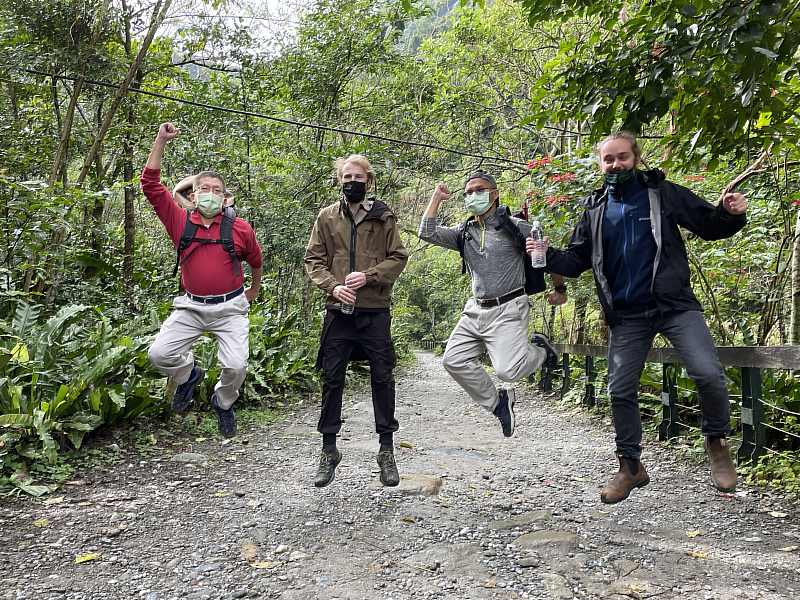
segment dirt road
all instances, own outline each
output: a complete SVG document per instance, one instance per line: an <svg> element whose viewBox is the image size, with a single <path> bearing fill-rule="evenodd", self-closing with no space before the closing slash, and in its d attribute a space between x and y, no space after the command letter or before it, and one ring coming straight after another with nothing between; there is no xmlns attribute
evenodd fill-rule
<svg viewBox="0 0 800 600"><path fill-rule="evenodd" d="M531 389L518 388L518 425L514 438L504 439L497 420L474 405L444 372L439 359L421 352L417 366L398 380L397 460L404 480L400 488L384 488L377 483L377 444L368 392L348 396L344 411L347 418L340 445L345 457L333 483L320 491L311 486L321 439L315 430L317 408L305 406L274 426L245 430L227 444L219 438L177 446L159 442L157 455L143 458L124 436L117 441L123 461L107 473L91 475L85 485L64 486L51 504L6 498L0 505L0 599L209 599L281 597L288 600L377 599L601 598L762 599L800 598L800 549L800 517L797 504L782 503L756 490L743 488L731 495L720 495L710 485L707 466L679 463L671 450L648 440L644 460L653 482L616 506L601 505L598 491L614 473L613 434L608 419L553 404Z"/></svg>

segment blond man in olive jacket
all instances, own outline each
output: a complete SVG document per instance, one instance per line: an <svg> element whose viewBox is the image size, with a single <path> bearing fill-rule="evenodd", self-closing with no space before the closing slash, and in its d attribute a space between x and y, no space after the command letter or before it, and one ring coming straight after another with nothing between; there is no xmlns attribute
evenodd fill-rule
<svg viewBox="0 0 800 600"><path fill-rule="evenodd" d="M342 426L341 411L347 361L368 359L370 365L372 394L376 428L380 443L377 459L381 472L380 479L385 486L399 485L399 474L393 455L393 433L400 428L395 416L395 383L393 371L397 363L390 333L391 320L390 307L392 286L406 265L408 256L400 238L395 215L384 203L365 194L374 181L374 169L362 155L352 155L333 163L343 192L337 202L321 210L314 225L305 255L305 266L311 280L326 293L326 312L317 367L324 370L321 414L317 429L323 436L323 446L314 485L322 488L332 482L343 454L336 448L336 437Z"/></svg>

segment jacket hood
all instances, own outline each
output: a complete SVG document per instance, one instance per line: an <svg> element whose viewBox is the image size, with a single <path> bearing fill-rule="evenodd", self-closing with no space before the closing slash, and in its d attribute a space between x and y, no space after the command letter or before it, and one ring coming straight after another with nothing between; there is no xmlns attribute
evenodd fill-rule
<svg viewBox="0 0 800 600"><path fill-rule="evenodd" d="M604 183L603 186L589 193L578 202L587 209L592 209L606 202L608 195L608 186ZM636 176L639 182L646 187L658 187L662 181L666 179L665 175L660 169L653 169L644 171L637 169Z"/></svg>

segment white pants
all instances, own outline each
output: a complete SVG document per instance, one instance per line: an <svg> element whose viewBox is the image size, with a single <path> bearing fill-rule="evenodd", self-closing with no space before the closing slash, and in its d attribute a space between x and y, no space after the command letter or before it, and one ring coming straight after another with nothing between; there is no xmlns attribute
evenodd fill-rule
<svg viewBox="0 0 800 600"><path fill-rule="evenodd" d="M443 358L444 367L457 383L472 397L475 402L489 411L494 411L498 401L498 392L490 376L477 360L478 355L487 350L498 379L505 382L515 382L531 374L542 365L546 358L546 350L528 342L528 319L530 307L527 296L523 295L499 306L482 309L472 298L466 303L459 321L450 336Z"/></svg>
<svg viewBox="0 0 800 600"><path fill-rule="evenodd" d="M171 377L179 385L189 380L194 362L194 357L191 351L192 344L203 334L209 332L214 334L218 343L218 357L221 367L220 378L215 387L218 405L223 409L229 409L238 397L240 387L244 381L247 371L247 361L249 354L249 302L244 293L233 299L219 304L205 304L191 300L185 296L176 297L173 302L174 311L163 324L148 352L151 363L163 373Z"/></svg>

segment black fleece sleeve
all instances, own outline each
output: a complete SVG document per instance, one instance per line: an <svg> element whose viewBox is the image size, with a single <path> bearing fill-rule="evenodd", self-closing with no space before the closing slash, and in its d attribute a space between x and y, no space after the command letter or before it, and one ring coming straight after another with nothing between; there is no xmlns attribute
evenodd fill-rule
<svg viewBox="0 0 800 600"><path fill-rule="evenodd" d="M662 185L662 198L668 201L677 219L678 224L707 241L711 241L728 238L732 236L743 228L747 221L746 215L732 215L723 208L722 203L716 206L707 202L685 187L664 181Z"/></svg>
<svg viewBox="0 0 800 600"><path fill-rule="evenodd" d="M546 259L547 263L546 270L552 273L566 277L577 278L582 273L591 268L592 242L588 211L583 211L574 229L567 249L562 251L552 247L548 248Z"/></svg>

